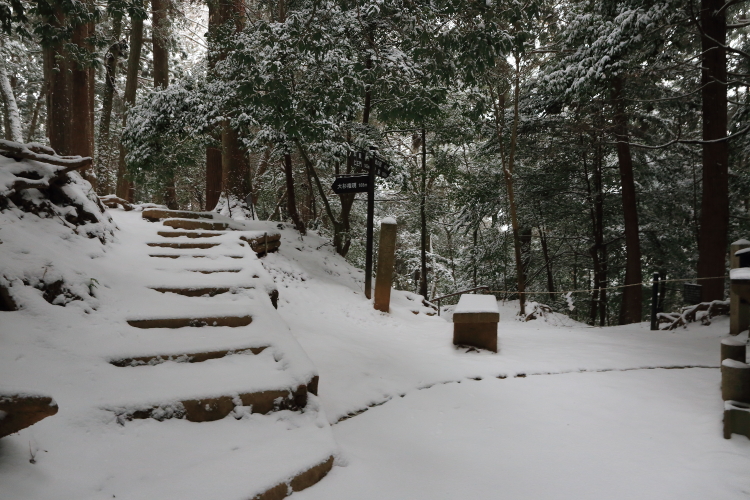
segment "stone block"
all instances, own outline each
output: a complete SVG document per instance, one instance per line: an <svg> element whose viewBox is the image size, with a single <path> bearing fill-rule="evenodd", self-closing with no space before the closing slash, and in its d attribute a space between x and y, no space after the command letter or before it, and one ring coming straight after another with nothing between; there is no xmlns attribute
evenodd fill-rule
<svg viewBox="0 0 750 500"><path fill-rule="evenodd" d="M495 297L490 295L479 295L463 294L460 299L453 316L454 330L453 345L466 345L497 352L497 327L499 320L499 312Z"/></svg>

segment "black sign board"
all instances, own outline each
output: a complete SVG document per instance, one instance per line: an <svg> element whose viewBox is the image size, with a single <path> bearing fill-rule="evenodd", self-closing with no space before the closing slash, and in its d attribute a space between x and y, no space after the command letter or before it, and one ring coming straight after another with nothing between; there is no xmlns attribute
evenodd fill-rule
<svg viewBox="0 0 750 500"><path fill-rule="evenodd" d="M358 151L353 153L349 153L349 157L352 159L353 171L369 171L369 164L367 156L364 151ZM384 160L375 156L373 160L376 175L382 178L387 178L390 173L390 165Z"/></svg>
<svg viewBox="0 0 750 500"><path fill-rule="evenodd" d="M367 160L365 151L358 151L356 152L350 152L348 156L352 159L353 171L357 172L358 171L367 171L367 166L366 162Z"/></svg>
<svg viewBox="0 0 750 500"><path fill-rule="evenodd" d="M685 303L689 305L694 305L698 304L702 302L702 285L691 283L685 283L683 290L683 298Z"/></svg>
<svg viewBox="0 0 750 500"><path fill-rule="evenodd" d="M358 175L349 175L337 177L331 187L336 195L351 193L368 192L370 183L368 174L360 174Z"/></svg>
<svg viewBox="0 0 750 500"><path fill-rule="evenodd" d="M384 179L388 177L390 173L390 166L383 160L375 156L373 163L375 168L375 174Z"/></svg>

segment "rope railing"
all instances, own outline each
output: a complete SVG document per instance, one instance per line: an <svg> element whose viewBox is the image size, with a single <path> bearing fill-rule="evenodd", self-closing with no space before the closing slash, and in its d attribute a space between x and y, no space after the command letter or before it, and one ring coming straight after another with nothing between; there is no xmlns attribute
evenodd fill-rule
<svg viewBox="0 0 750 500"><path fill-rule="evenodd" d="M641 282L633 284L612 286L608 287L601 287L563 291L555 291L551 292L547 291L527 291L521 292L514 290L486 290L490 293L521 294L560 294L577 293L590 292L623 288L642 285L651 286L654 282L652 279L651 281ZM726 275L725 276L698 278L670 279L658 280L658 283L675 282L681 282L718 279L725 279L730 276Z"/></svg>
<svg viewBox="0 0 750 500"><path fill-rule="evenodd" d="M432 299L430 302L437 302L438 314L440 316L441 309L440 305L442 300L465 293L483 290L493 294L514 294L518 295L522 294L526 295L533 294L558 294L589 293L598 291L619 289L636 286L652 286L655 282L660 284L670 282L682 282L719 279L725 279L729 277L727 274L723 276L696 278L672 279L665 279L646 281L633 284L604 287L548 292L550 291L525 291L521 292L514 290L492 290L485 286L468 289L456 292Z"/></svg>

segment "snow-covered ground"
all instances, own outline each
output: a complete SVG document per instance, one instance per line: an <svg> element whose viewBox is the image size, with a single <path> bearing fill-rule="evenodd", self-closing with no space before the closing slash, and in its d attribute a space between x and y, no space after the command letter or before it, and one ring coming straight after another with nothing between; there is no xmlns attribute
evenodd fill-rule
<svg viewBox="0 0 750 500"><path fill-rule="evenodd" d="M561 316L524 323L515 320L516 304L500 304L499 353L454 348L449 313L439 317L414 294L394 290L390 314L375 311L363 295L363 274L334 253L325 240L314 235L301 238L287 226L282 232L281 250L260 260L246 258L245 280L260 279L257 289L208 299L206 311L251 311L254 323L244 328L198 328L180 340L180 347L244 347L253 324L271 332L281 324L288 327L311 361L297 360L297 371L283 376L303 377L314 369L320 376L319 395L304 413L286 411L206 423L142 420L119 425L106 406L158 399L160 388L132 378L136 370L158 369L177 379L191 367L170 362L153 367L116 368L107 359L168 350L177 331L139 331L122 325L125 318L175 314L195 307L196 299L167 297L144 287L186 284L185 267L239 267L240 259L223 258L177 259L145 258L157 226L139 220L138 214L112 211L119 228L116 241L99 251L92 242L89 254L60 260L96 279L101 289L87 306L52 307L39 297L35 309L0 314L0 387L50 393L60 405L60 413L0 441L0 499L40 498L245 499L278 482L278 467L293 473L313 464L328 452L336 454L336 466L322 482L293 496L299 500L404 499L736 499L750 497L750 441L743 436L723 439L718 340L728 332L728 320L718 317L710 327L694 325L673 332L650 332L647 324L595 329ZM228 369L250 374L261 365L281 364L268 354L233 356ZM272 280L279 291L278 313L264 297ZM222 250L243 252L229 236L222 236ZM252 228L278 231L276 224L251 222ZM219 368L215 360L199 363L208 371ZM240 277L226 275L227 285L239 285ZM245 388L234 375L232 391ZM275 340L259 331L258 342ZM136 382L144 384L141 400Z"/></svg>
<svg viewBox="0 0 750 500"><path fill-rule="evenodd" d="M285 231L280 252L263 263L277 281L282 298L279 311L319 370L321 378L320 397L342 451L342 464L318 485L295 495L299 500L390 499L721 499L750 497L750 440L739 435L725 441L722 436L723 405L720 394L719 341L728 331L728 318L716 318L711 326L690 325L688 329L651 332L646 324L594 329L561 316L525 323L515 320L517 303L500 304L499 353L473 352L453 347L450 315L429 317L410 293L394 292L391 314L379 313L363 298L362 275L327 250L328 254L313 251L325 242L310 236L301 241L290 231Z"/></svg>

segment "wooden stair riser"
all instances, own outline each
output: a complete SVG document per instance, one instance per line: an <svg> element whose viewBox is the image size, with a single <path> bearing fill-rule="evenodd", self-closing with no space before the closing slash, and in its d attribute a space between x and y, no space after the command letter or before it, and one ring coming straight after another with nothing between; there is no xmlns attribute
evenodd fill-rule
<svg viewBox="0 0 750 500"><path fill-rule="evenodd" d="M251 353L256 355L265 350L268 346L244 348L193 353L188 353L165 355L156 355L126 358L111 360L110 364L119 367L154 366L169 361L184 363L198 363L213 359L217 359L233 355L241 355ZM317 392L317 384L315 387Z"/></svg>
<svg viewBox="0 0 750 500"><path fill-rule="evenodd" d="M200 213L185 211L162 209L145 209L142 213L142 218L152 222L156 222L163 219L177 218L186 219L213 219L213 214L207 213Z"/></svg>
<svg viewBox="0 0 750 500"><path fill-rule="evenodd" d="M223 231L228 230L228 224L220 222L215 222L195 220L177 219L168 219L163 221L163 226L172 227L178 229L201 230L205 230L214 231L218 230Z"/></svg>
<svg viewBox="0 0 750 500"><path fill-rule="evenodd" d="M5 415L0 420L0 438L19 431L32 425L47 417L54 415L58 412L58 406L51 397L41 396L19 395L15 394L13 395L0 395L0 414Z"/></svg>
<svg viewBox="0 0 750 500"><path fill-rule="evenodd" d="M160 236L169 238L174 237L202 238L208 238L220 236L226 233L220 232L211 232L189 231L160 231L156 233Z"/></svg>
<svg viewBox="0 0 750 500"><path fill-rule="evenodd" d="M159 242L157 243L146 243L150 247L168 248L183 249L206 249L216 247L221 243L177 243L165 242L163 243Z"/></svg>
<svg viewBox="0 0 750 500"><path fill-rule="evenodd" d="M237 316L235 317L229 316L227 317L182 318L166 318L152 319L130 320L127 321L129 325L138 328L148 329L155 328L168 328L173 329L187 327L202 327L206 326L213 327L217 326L238 327L249 325L252 321L252 316Z"/></svg>
<svg viewBox="0 0 750 500"><path fill-rule="evenodd" d="M231 414L237 406L236 401L237 396L220 396L212 398L205 398L180 401L180 408L173 405L144 408L135 411L118 413L118 421L150 418L161 421L175 418L180 419L185 419L192 422L209 422L219 420ZM271 390L251 393L239 394L239 399L243 406L251 406L250 413L268 414L272 412L284 410L300 411L307 405L307 385L301 385L295 390Z"/></svg>

